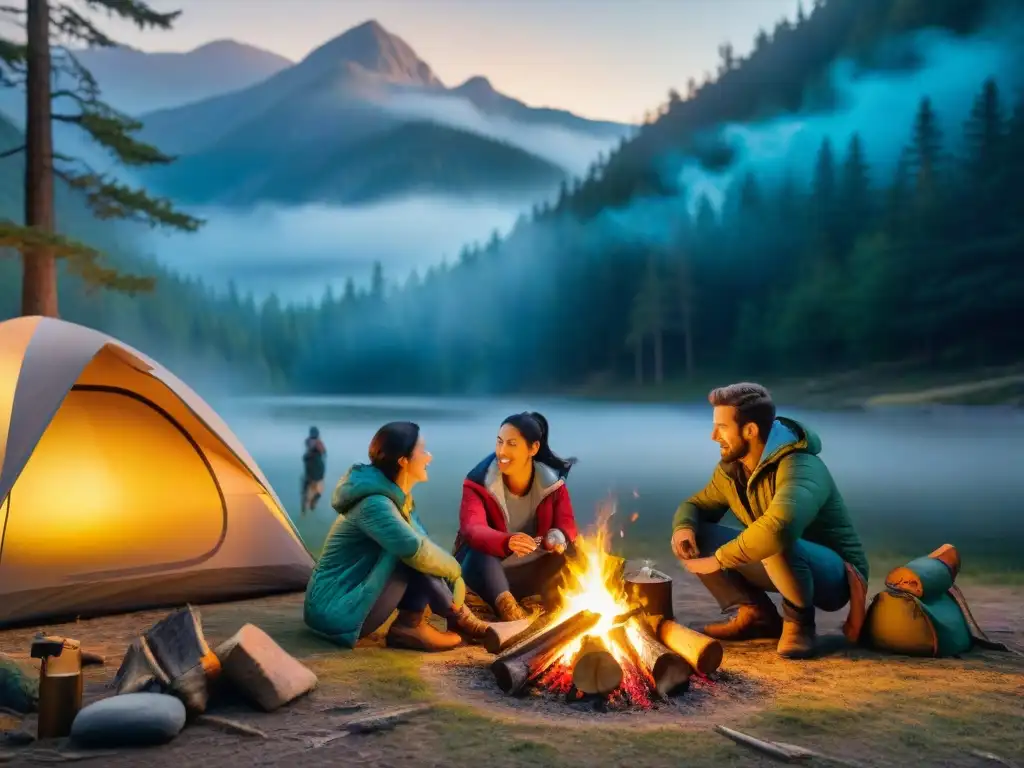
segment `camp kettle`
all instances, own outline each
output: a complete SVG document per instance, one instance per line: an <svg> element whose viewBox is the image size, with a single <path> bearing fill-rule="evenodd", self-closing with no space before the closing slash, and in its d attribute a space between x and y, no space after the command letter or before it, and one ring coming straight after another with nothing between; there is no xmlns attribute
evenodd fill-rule
<svg viewBox="0 0 1024 768"><path fill-rule="evenodd" d="M41 660L39 688L37 739L68 737L72 724L82 705L83 691L82 660L80 642L73 639L49 636L37 636L32 642L30 656Z"/></svg>

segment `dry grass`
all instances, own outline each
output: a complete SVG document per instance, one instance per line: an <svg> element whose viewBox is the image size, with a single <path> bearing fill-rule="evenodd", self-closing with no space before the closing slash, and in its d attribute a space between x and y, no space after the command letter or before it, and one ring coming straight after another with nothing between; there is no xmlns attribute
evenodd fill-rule
<svg viewBox="0 0 1024 768"><path fill-rule="evenodd" d="M489 768L585 765L677 766L768 765L773 763L712 732L716 722L765 738L795 743L866 765L984 765L969 752L979 748L1024 763L1024 658L980 651L964 659L914 660L845 649L811 662L784 662L767 642L729 648L723 668L728 679L717 684L724 692L741 680L758 692L750 702L712 696L708 707L650 718L592 717L572 723L558 716L530 717L529 704L509 701L500 706L482 705L467 692L435 685L439 657L385 650L376 636L352 652L338 649L302 628L300 595L203 607L204 626L212 643L228 637L247 621L257 624L316 671L322 683L314 695L270 716L241 710L231 714L269 731L271 740L263 742L192 726L169 746L145 753L146 765L328 765L447 765L486 762ZM435 702L433 711L386 734L345 739L318 750L307 750L295 735L331 726L323 708L333 701L359 701L384 706L414 700ZM111 660L107 667L88 672L92 696L101 693L98 684L111 677L132 635L162 616L160 611L47 628L79 639ZM1024 588L964 585L981 624L1011 630L1017 634L999 633L999 639L1024 638ZM716 608L681 575L677 613L689 620L715 618ZM0 651L24 657L34 629L0 632ZM140 764L140 754L128 751L102 761L105 766ZM828 616L821 632L833 632L843 616Z"/></svg>

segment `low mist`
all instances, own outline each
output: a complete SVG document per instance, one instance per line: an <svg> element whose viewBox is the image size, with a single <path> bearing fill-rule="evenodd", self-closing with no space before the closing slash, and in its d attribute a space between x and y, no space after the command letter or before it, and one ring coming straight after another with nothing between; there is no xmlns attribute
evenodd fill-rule
<svg viewBox="0 0 1024 768"><path fill-rule="evenodd" d="M778 183L786 172L808 181L823 139L830 138L838 165L842 163L851 135L860 134L875 184L887 184L902 149L909 143L914 119L923 98L931 98L947 152L957 150L963 135L963 122L986 78L993 77L999 86L1008 115L1023 83L1021 47L1024 42L1024 25L1018 18L1011 24L993 26L970 38L959 38L933 29L888 42L885 49L905 61L915 61L917 66L868 71L845 59L833 66L828 79L838 106L830 111L781 116L759 124L727 124L718 128L709 139L726 143L734 154L734 163L720 172L710 172L691 158L683 158L679 179L691 211L701 195L707 195L714 206L719 209L731 185L752 169L761 182Z"/></svg>
<svg viewBox="0 0 1024 768"><path fill-rule="evenodd" d="M452 96L437 96L419 93L407 93L391 97L380 106L404 118L423 119L475 133L515 146L549 161L578 176L585 175L589 166L602 152L606 153L618 143L618 137L613 135L600 136L587 132L551 124L533 124L484 113L468 100Z"/></svg>
<svg viewBox="0 0 1024 768"><path fill-rule="evenodd" d="M222 289L232 280L242 295L251 292L259 301L273 292L284 302L318 301L329 288L339 295L350 275L360 287L368 283L374 261L381 260L388 282L404 281L413 269L422 271L445 258L453 263L463 245L475 241L485 242L494 230L507 231L526 205L487 203L452 198L418 197L353 208L314 205L298 207L259 207L243 213L229 208L191 211L208 221L196 234L155 234L146 242L162 264L181 273L201 276L204 281Z"/></svg>

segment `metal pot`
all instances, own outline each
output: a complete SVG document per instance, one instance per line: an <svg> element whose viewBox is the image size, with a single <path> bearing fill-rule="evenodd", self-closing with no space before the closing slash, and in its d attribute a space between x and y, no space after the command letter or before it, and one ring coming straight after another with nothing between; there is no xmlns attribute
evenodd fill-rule
<svg viewBox="0 0 1024 768"><path fill-rule="evenodd" d="M639 569L625 574L624 583L626 594L630 601L642 607L649 616L660 616L670 619L674 617L673 613L672 578L649 565L645 565Z"/></svg>

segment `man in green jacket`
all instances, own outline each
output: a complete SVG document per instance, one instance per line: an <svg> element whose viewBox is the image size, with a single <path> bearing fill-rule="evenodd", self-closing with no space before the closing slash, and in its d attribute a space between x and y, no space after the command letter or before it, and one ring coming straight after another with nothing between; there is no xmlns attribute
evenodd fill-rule
<svg viewBox="0 0 1024 768"><path fill-rule="evenodd" d="M799 423L777 415L769 392L759 384L739 383L711 391L709 401L714 408L712 439L721 446L721 459L705 489L681 503L673 519L672 550L686 568L697 575L725 611L738 609L730 620L704 627L705 634L723 640L778 638L778 654L788 658L806 658L814 653L816 608L832 612L851 606L845 634L855 640L863 619L869 563L836 484L820 457L821 442L817 435ZM731 510L743 526L742 531L718 523ZM766 592L782 594L783 620Z"/></svg>

